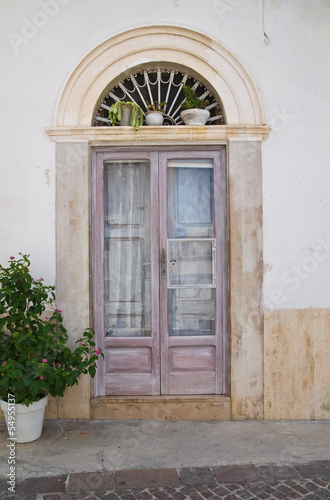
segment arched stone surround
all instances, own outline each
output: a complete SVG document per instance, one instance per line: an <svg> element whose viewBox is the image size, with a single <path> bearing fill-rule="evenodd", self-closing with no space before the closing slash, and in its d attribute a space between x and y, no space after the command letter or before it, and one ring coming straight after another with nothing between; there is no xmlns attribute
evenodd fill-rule
<svg viewBox="0 0 330 500"><path fill-rule="evenodd" d="M226 112L227 124L232 126L249 125L265 125L265 118L262 103L257 88L248 72L233 53L217 41L205 35L189 29L170 26L151 26L137 28L117 35L106 41L88 54L71 75L61 96L55 118L55 126L90 126L95 108L105 89L110 88L119 76L139 66L154 62L175 64L179 67L192 69L206 80L221 98Z"/></svg>
<svg viewBox="0 0 330 500"><path fill-rule="evenodd" d="M235 55L219 42L202 33L175 26L149 26L136 28L114 36L91 51L73 72L66 84L58 103L53 126L46 130L56 142L56 184L57 298L61 305L71 340L75 340L89 323L91 303L90 262L90 222L91 214L90 191L90 154L92 146L133 145L227 145L229 256L229 318L230 394L219 402L225 409L220 418L263 418L263 351L262 290L262 205L261 140L269 134L258 89L248 72ZM137 131L131 128L91 127L93 115L105 90L120 76L149 63L165 63L188 69L197 76L201 74L224 105L227 125L207 127L142 127ZM90 380L85 377L78 386L67 391L65 398L53 403L50 416L64 418L79 418L100 417L95 409L97 402L90 403Z"/></svg>

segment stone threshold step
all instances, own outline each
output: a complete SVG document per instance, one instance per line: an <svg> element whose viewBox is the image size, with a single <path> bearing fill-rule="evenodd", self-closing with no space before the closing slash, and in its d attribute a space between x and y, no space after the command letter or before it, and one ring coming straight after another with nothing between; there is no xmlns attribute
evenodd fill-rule
<svg viewBox="0 0 330 500"><path fill-rule="evenodd" d="M157 419L180 420L230 420L231 416L231 401L230 397L224 396L217 396L204 395L200 396L125 396L119 397L115 396L99 397L91 399L91 419Z"/></svg>

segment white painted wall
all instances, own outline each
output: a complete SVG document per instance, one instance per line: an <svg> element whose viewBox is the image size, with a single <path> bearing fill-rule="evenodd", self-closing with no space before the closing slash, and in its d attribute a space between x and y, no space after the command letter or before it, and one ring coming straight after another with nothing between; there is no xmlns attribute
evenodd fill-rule
<svg viewBox="0 0 330 500"><path fill-rule="evenodd" d="M34 272L53 283L55 272L55 194L54 190L55 149L44 128L52 124L57 100L70 73L92 49L115 33L146 24L167 24L182 25L205 33L217 39L231 49L248 69L259 87L266 110L267 123L274 127L263 148L264 216L265 305L272 308L307 307L330 307L330 226L329 222L330 200L328 193L330 175L327 147L329 134L330 68L328 63L330 54L330 2L325 0L31 0L0 0L0 58L3 70L0 85L2 130L0 140L1 167L0 175L0 261L3 265L10 255L16 255L19 251L31 253Z"/></svg>

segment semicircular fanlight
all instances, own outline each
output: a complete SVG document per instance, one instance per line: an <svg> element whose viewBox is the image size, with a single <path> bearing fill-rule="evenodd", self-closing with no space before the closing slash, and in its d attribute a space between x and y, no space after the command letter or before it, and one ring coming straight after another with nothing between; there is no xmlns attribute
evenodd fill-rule
<svg viewBox="0 0 330 500"><path fill-rule="evenodd" d="M184 73L174 69L154 68L156 69L145 69L130 75L123 80L119 81L103 98L97 111L94 120L94 126L111 126L108 115L111 105L119 101L131 101L140 105L145 116L147 111L147 102L152 103L166 101L166 106L164 110L164 125L179 125L183 124L180 117L181 105L184 100L183 85L189 85L194 89L201 100L207 99L209 103L206 109L210 110L210 117L206 125L221 125L225 124L224 114L221 102L217 101L210 91L203 83L187 73Z"/></svg>

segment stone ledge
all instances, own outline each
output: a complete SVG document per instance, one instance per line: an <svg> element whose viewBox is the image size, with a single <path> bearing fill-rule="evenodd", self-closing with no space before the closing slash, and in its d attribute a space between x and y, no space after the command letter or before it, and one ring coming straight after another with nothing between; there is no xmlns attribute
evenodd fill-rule
<svg viewBox="0 0 330 500"><path fill-rule="evenodd" d="M96 397L91 400L91 419L157 419L180 420L230 420L231 416L231 401L229 397L225 396L148 396L131 397L127 396L119 397L110 396L106 397Z"/></svg>
<svg viewBox="0 0 330 500"><path fill-rule="evenodd" d="M136 145L162 145L181 144L186 145L198 141L198 144L213 144L218 145L221 141L234 140L259 140L266 139L270 131L270 127L265 125L232 125L194 126L180 125L178 126L169 126L161 127L141 126L138 131L131 127L50 127L46 129L47 134L56 142L87 142L93 145L112 144L122 144L126 145L130 143Z"/></svg>

